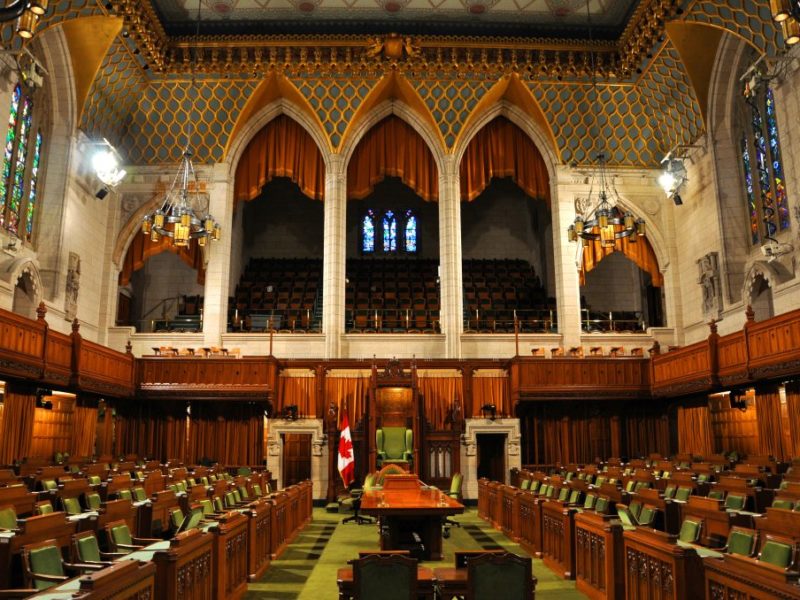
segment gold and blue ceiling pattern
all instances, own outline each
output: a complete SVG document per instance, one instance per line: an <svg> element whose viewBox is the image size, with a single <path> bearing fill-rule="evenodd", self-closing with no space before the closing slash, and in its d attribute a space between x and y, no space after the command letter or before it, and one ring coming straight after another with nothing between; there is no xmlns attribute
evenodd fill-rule
<svg viewBox="0 0 800 600"><path fill-rule="evenodd" d="M41 18L37 30L41 31L64 21L77 18L107 14L97 0L60 0L56 2L50 2L50 7L46 14ZM19 49L23 41L15 34L15 22L4 23L0 29L0 39L4 48Z"/></svg>
<svg viewBox="0 0 800 600"><path fill-rule="evenodd" d="M366 62L353 59L353 69L317 68L301 72L284 60L270 61L271 66L252 72L202 70L195 88L186 73L156 73L147 69L131 38L118 37L103 61L83 107L80 126L94 138L103 135L117 141L131 164L158 164L179 160L190 121L193 125L193 145L197 161L208 163L223 160L237 121L257 86L274 71L298 91L295 99L305 99L307 112L316 115L332 149L339 148L360 108L392 69L414 94L414 107L437 132L445 149L452 149L480 101L505 73L518 73L541 108L564 163L590 163L599 149L607 150L610 164L618 166L656 166L664 153L680 143L691 143L704 129L699 103L677 50L665 36L631 80L602 79L598 86L599 104L588 79L559 81L525 62L521 53L506 63L499 59L489 64L460 64L439 60L424 71L410 61L417 50L412 44L404 46L403 55L392 62ZM750 0L696 0L681 18L684 22L705 24L732 32L772 55L782 46L765 2ZM99 2L81 0L74 2L59 1L44 20L52 25L66 19L105 13ZM319 63L318 52L311 52L314 62ZM6 25L2 30L3 40L8 40Z"/></svg>
<svg viewBox="0 0 800 600"><path fill-rule="evenodd" d="M360 72L345 72L334 76L317 74L316 76L290 79L300 93L308 102L318 117L333 147L338 147L347 128L356 112L378 81L378 77L366 77Z"/></svg>

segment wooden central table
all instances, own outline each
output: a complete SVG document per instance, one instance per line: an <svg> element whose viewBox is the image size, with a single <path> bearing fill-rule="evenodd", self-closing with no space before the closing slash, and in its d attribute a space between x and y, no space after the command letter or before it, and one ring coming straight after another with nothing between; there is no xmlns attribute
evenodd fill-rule
<svg viewBox="0 0 800 600"><path fill-rule="evenodd" d="M411 550L412 556L419 555L425 560L442 560L442 528L444 517L464 513L464 506L436 488L430 488L422 484L416 475L387 475L382 488L368 491L363 494L360 512L367 515L379 517L381 533L380 541L382 550ZM421 542L422 549L412 534L417 534Z"/></svg>

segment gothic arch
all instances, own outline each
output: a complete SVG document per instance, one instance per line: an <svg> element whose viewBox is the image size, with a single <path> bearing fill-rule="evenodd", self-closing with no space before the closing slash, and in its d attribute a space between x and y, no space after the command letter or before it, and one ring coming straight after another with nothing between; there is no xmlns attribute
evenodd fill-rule
<svg viewBox="0 0 800 600"><path fill-rule="evenodd" d="M0 267L0 279L11 289L14 300L13 311L31 318L35 318L35 309L42 299L43 291L42 280L37 266L31 258L18 258L9 260ZM25 310L19 312L17 303L20 299L18 295L18 289L22 289L27 297L25 304ZM21 279L24 286L18 286Z"/></svg>

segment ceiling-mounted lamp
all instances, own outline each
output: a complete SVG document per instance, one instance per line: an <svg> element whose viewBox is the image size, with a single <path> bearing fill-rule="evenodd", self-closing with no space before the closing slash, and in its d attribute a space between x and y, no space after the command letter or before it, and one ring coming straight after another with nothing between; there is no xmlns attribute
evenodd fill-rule
<svg viewBox="0 0 800 600"><path fill-rule="evenodd" d="M794 0L770 0L770 8L773 20L781 26L785 44L788 46L792 46L800 42L800 4Z"/></svg>
<svg viewBox="0 0 800 600"><path fill-rule="evenodd" d="M792 16L792 9L790 0L770 0L770 6L773 19L776 22L782 22L788 19Z"/></svg>
<svg viewBox="0 0 800 600"><path fill-rule="evenodd" d="M125 170L120 168L120 157L117 151L108 140L104 138L103 141L98 143L102 148L97 151L92 158L92 165L98 178L104 184L111 187L116 187L128 173Z"/></svg>
<svg viewBox="0 0 800 600"><path fill-rule="evenodd" d="M662 161L663 169L658 181L668 198L672 199L676 205L682 205L682 200L679 194L679 190L687 180L687 172L682 158L672 158L669 155Z"/></svg>
<svg viewBox="0 0 800 600"><path fill-rule="evenodd" d="M0 23L8 22L16 20L16 33L24 39L30 39L35 34L39 19L46 13L49 4L49 0L15 0L0 9Z"/></svg>
<svg viewBox="0 0 800 600"><path fill-rule="evenodd" d="M792 46L798 44L800 41L800 23L795 18L785 20L780 23L784 38L784 41L787 46Z"/></svg>

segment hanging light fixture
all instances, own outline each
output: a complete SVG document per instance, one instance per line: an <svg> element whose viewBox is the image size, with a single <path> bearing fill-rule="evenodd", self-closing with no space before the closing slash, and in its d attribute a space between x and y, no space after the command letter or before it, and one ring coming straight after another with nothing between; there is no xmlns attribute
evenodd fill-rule
<svg viewBox="0 0 800 600"><path fill-rule="evenodd" d="M800 42L800 4L795 0L770 0L770 7L773 20L781 26L785 44L788 46L792 46Z"/></svg>
<svg viewBox="0 0 800 600"><path fill-rule="evenodd" d="M17 21L15 30L18 35L24 39L30 39L35 34L39 19L45 14L48 8L49 0L15 0L0 8L0 23L3 23L15 20Z"/></svg>
<svg viewBox="0 0 800 600"><path fill-rule="evenodd" d="M569 240L575 242L581 239L584 247L599 239L603 247L614 247L617 239L628 238L635 243L638 237L645 235L645 221L640 218L636 219L630 211L622 213L617 206L619 202L618 194L610 183L606 168L608 157L602 149L597 154L597 168L592 177L589 195L582 211L576 207L577 213L573 224L569 226L567 231ZM599 132L599 113L600 107L594 49L590 53L592 73L592 87L595 97L595 127ZM590 45L592 41L592 28L591 13L587 2L587 17ZM596 182L598 186L597 195L593 194Z"/></svg>
<svg viewBox="0 0 800 600"><path fill-rule="evenodd" d="M145 216L142 223L142 233L150 238L152 242L158 242L163 237L170 238L174 246L186 248L196 241L199 247L205 249L209 240L218 241L221 236L221 228L209 212L209 201L206 195L202 192L192 160L191 139L193 128L190 118L186 138L186 144L182 153L180 165L170 188L165 195L162 204L153 212ZM196 90L195 70L197 54L192 67L192 88ZM198 3L197 28L197 40L200 33L200 3Z"/></svg>

